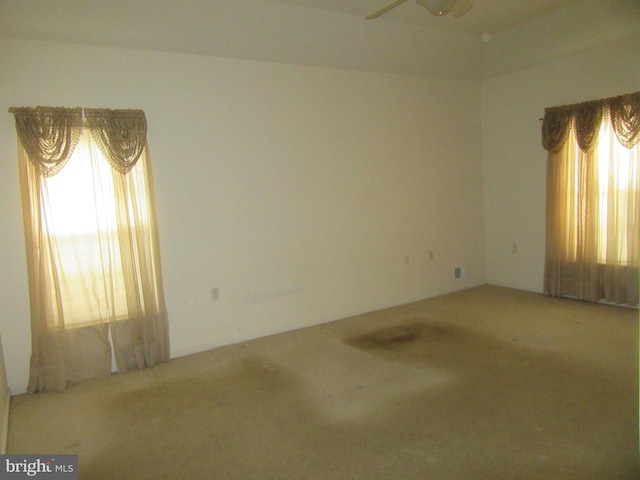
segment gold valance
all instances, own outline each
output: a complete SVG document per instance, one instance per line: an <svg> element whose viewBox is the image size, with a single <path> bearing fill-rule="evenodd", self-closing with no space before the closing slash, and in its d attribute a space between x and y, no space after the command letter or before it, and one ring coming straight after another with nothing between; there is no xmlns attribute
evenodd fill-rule
<svg viewBox="0 0 640 480"><path fill-rule="evenodd" d="M78 108L58 108L46 107L26 108L12 108L8 110L15 115L16 129L22 144L30 159L36 164L43 175L47 177L52 176L59 172L64 166L76 147L81 134L82 124L82 110Z"/></svg>
<svg viewBox="0 0 640 480"><path fill-rule="evenodd" d="M75 150L83 128L89 128L93 137L104 156L118 172L125 174L135 165L146 144L147 123L143 110L126 110L92 109L53 107L22 107L8 109L15 116L17 133L29 157L39 169L43 176L49 177L54 175L62 169Z"/></svg>
<svg viewBox="0 0 640 480"><path fill-rule="evenodd" d="M542 124L542 145L547 151L557 152L562 148L571 129L575 132L580 149L586 152L595 147L598 141L598 132L602 121L610 121L619 142L629 149L640 141L640 91L630 94L571 105L546 108Z"/></svg>
<svg viewBox="0 0 640 480"><path fill-rule="evenodd" d="M104 156L109 160L113 168L122 173L126 173L134 166L146 144L147 123L144 113L140 110L84 109L85 117L95 140Z"/></svg>

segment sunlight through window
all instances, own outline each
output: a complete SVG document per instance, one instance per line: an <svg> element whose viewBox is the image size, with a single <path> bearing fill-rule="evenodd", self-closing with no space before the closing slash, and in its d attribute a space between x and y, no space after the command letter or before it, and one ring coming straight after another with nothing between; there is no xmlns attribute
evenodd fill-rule
<svg viewBox="0 0 640 480"><path fill-rule="evenodd" d="M612 134L610 122L603 122L599 135L599 143L597 147L597 159L599 198L600 202L598 211L599 219L598 242L598 262L604 264L611 261L612 257L617 256L616 264L623 265L628 264L627 253L627 244L630 226L628 219L632 213L626 200L630 183L634 177L638 175L637 169L638 161L638 148L629 149L620 144ZM618 255L611 255L612 251Z"/></svg>
<svg viewBox="0 0 640 480"><path fill-rule="evenodd" d="M46 178L46 185L51 216L47 217L50 224L50 231L58 236L90 234L97 231L115 230L117 224L116 219L114 190L110 164L87 138L90 133L86 132L75 151L63 169L53 177Z"/></svg>
<svg viewBox="0 0 640 480"><path fill-rule="evenodd" d="M117 204L113 175L118 175L91 139L87 130L81 138L75 151L63 169L57 174L44 180L46 206L43 212L43 223L47 224L58 255L56 259L59 273L60 290L63 302L66 327L91 324L106 319L115 320L127 317L126 294L120 248L118 240ZM132 178L136 178L136 166L130 173ZM137 207L145 210L143 201Z"/></svg>

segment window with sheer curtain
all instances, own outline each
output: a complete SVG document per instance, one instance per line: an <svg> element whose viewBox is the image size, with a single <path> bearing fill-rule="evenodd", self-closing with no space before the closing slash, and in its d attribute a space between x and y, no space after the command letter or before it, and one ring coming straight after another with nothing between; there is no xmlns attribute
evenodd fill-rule
<svg viewBox="0 0 640 480"><path fill-rule="evenodd" d="M168 325L162 283L152 178L146 138L146 118L140 110L74 109L39 107L35 108L13 108L18 136L18 154L24 218L31 311L32 341L29 392L62 390L69 384L109 374L114 360L119 373L152 366L169 358Z"/></svg>
<svg viewBox="0 0 640 480"><path fill-rule="evenodd" d="M543 146L548 150L547 169L547 195L546 252L544 286L545 292L558 296L569 296L591 301L601 301L638 306L640 221L640 182L639 159L640 125L640 92L601 100L546 109L543 121Z"/></svg>

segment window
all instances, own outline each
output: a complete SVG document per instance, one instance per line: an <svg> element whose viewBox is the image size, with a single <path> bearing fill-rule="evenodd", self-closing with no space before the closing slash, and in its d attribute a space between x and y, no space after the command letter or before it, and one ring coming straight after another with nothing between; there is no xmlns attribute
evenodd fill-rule
<svg viewBox="0 0 640 480"><path fill-rule="evenodd" d="M612 263L616 265L625 266L630 265L629 240L633 236L629 229L638 228L637 224L627 220L634 217L634 210L637 206L627 200L635 193L629 190L638 186L632 180L638 176L638 144L631 148L627 148L618 142L612 131L610 122L603 122L598 135L599 141L597 151L599 199L598 218L598 263L603 264ZM615 231L616 235L607 234L609 229Z"/></svg>
<svg viewBox="0 0 640 480"><path fill-rule="evenodd" d="M72 109L39 107L14 109L19 142L19 161L31 306L32 352L29 390L62 390L67 384L111 373L112 353L119 373L150 366L169 359L168 324L162 284L150 162L146 141L146 119L142 111L124 110Z"/></svg>
<svg viewBox="0 0 640 480"><path fill-rule="evenodd" d="M77 147L62 170L54 176L43 179L45 209L41 211L42 221L47 223L50 234L54 237L57 251L56 259L66 329L98 322L121 320L128 317L124 274L119 242L115 240L118 235L118 226L114 180L118 172L113 169L92 140L89 131L85 130L79 140ZM143 195L135 197L139 214L135 216L137 226L149 230L147 197ZM146 191L142 164L136 164L127 174L135 185L136 191Z"/></svg>
<svg viewBox="0 0 640 480"><path fill-rule="evenodd" d="M111 167L98 150L93 152L89 132L85 131L82 136L76 149L65 166L57 175L48 178L43 181L45 209L40 212L43 222L47 222L49 232L55 240L57 269L59 273L60 288L66 328L91 324L109 318L113 319L122 318L126 310L124 295L123 275L118 245L109 243L108 238L116 233L117 225ZM102 301L108 294L115 298L110 302ZM107 274L110 282L102 282L100 277ZM116 309L109 313L108 308ZM110 288L110 292L104 290Z"/></svg>
<svg viewBox="0 0 640 480"><path fill-rule="evenodd" d="M546 109L543 124L543 146L548 150L547 171L547 214L546 227L545 292L554 295L565 295L593 301L603 301L638 306L638 254L640 239L640 175L638 164L640 133L640 91L633 94L574 105Z"/></svg>

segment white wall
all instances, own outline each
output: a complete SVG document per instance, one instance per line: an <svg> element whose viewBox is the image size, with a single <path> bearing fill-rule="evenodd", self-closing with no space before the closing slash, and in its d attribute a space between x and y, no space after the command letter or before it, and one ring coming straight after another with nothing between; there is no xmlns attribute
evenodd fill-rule
<svg viewBox="0 0 640 480"><path fill-rule="evenodd" d="M488 283L535 291L542 291L544 266L545 234L546 151L541 146L541 118L544 114L544 108L630 93L640 90L640 35L636 34L613 43L609 43L541 65L485 81L482 85L482 117L485 202L486 267ZM512 252L513 243L517 245L517 254Z"/></svg>
<svg viewBox="0 0 640 480"><path fill-rule="evenodd" d="M147 115L153 168L156 185L165 289L169 312L173 357L179 355L485 283L484 256L480 85L476 83L193 56L19 40L0 38L0 107L45 105L144 109ZM0 235L3 247L0 253L0 328L4 342L8 382L14 394L26 389L30 348L29 310L13 119L7 112L0 119ZM463 266L469 275L454 282L453 267ZM220 287L220 301L210 300L211 287Z"/></svg>

